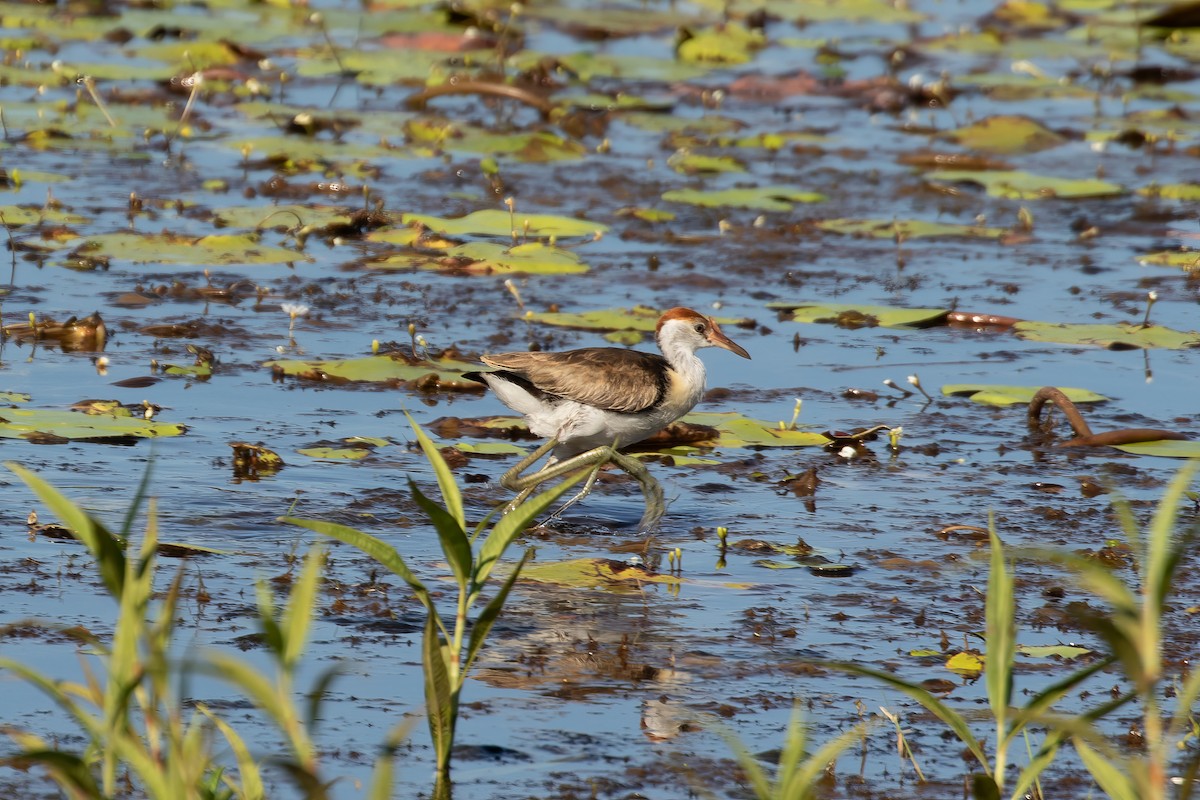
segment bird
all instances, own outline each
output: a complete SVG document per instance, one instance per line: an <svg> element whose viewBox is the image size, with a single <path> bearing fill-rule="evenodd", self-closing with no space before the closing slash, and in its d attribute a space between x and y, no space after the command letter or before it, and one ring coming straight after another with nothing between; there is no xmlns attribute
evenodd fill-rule
<svg viewBox="0 0 1200 800"><path fill-rule="evenodd" d="M749 360L749 353L725 335L715 320L689 308L675 307L663 313L656 324L655 340L662 355L613 347L592 347L560 352L514 352L482 355L480 359L491 370L465 373L464 377L486 384L503 404L525 416L531 433L548 441L500 477L502 486L521 493L512 503L519 503L538 485L584 467L596 468L611 461L639 480L647 505L640 526L643 530L657 523L665 509L661 488L640 462L616 450L650 437L690 411L703 398L707 369L695 352L705 347L719 347ZM596 476L594 472L581 491L556 512L556 516L590 492ZM522 477L522 473L548 453L552 455L543 469Z"/></svg>

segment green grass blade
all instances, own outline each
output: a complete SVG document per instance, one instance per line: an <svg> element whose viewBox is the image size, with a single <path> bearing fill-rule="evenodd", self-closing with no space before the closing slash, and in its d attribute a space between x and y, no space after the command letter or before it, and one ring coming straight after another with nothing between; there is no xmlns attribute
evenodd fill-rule
<svg viewBox="0 0 1200 800"><path fill-rule="evenodd" d="M469 540L461 524L450 513L427 498L419 489L414 481L410 477L408 483L413 499L429 518L435 529L441 546L456 582L461 590L465 590L471 573L472 554Z"/></svg>
<svg viewBox="0 0 1200 800"><path fill-rule="evenodd" d="M406 720L397 724L388 732L380 752L376 759L370 786L365 800L391 800L394 795L394 785L395 759L400 746L409 736L412 726L412 720Z"/></svg>
<svg viewBox="0 0 1200 800"><path fill-rule="evenodd" d="M283 612L280 627L282 642L282 660L286 669L291 670L296 666L304 650L316 603L317 593L325 560L325 552L319 544L314 544L307 555L299 578L293 585L288 602Z"/></svg>
<svg viewBox="0 0 1200 800"><path fill-rule="evenodd" d="M1139 800L1139 796L1133 783L1117 766L1112 759L1099 753L1077 737L1073 742L1082 762L1106 796L1112 800Z"/></svg>
<svg viewBox="0 0 1200 800"><path fill-rule="evenodd" d="M26 748L22 752L4 759L3 765L25 771L34 766L40 766L53 776L54 783L68 791L68 796L74 798L102 798L104 794L94 778L86 761L74 754L55 749L43 748Z"/></svg>
<svg viewBox="0 0 1200 800"><path fill-rule="evenodd" d="M500 614L507 600L508 596L531 552L526 551L502 585L497 593L487 604L474 621L471 628L466 656L463 663L462 670L464 675L469 671L493 626Z"/></svg>
<svg viewBox="0 0 1200 800"><path fill-rule="evenodd" d="M1043 689L1032 697L1026 705L1013 714L1010 732L1005 740L1005 744L1026 726L1037 723L1043 715L1049 712L1052 706L1086 680L1105 669L1117 660L1115 655L1099 660L1085 668L1077 671Z"/></svg>
<svg viewBox="0 0 1200 800"><path fill-rule="evenodd" d="M727 746L732 750L735 760L745 776L744 780L749 783L750 789L755 800L778 800L775 790L766 771L756 757L748 750L743 742L727 726L715 721L712 726L726 742Z"/></svg>
<svg viewBox="0 0 1200 800"><path fill-rule="evenodd" d="M991 768L986 754L982 746L972 733L966 721L954 711L925 689L902 679L890 673L846 662L814 662L816 665L876 679L910 696L949 727L975 757L987 775L991 775Z"/></svg>
<svg viewBox="0 0 1200 800"><path fill-rule="evenodd" d="M259 765L251 753L245 742L232 726L227 722L213 713L204 704L197 704L197 709L209 719L223 736L234 754L238 767L240 785L233 784L228 777L222 779L234 789L236 796L241 800L265 800L265 790Z"/></svg>
<svg viewBox="0 0 1200 800"><path fill-rule="evenodd" d="M440 631L432 615L427 618L423 639L423 659L425 692L429 730L434 744L439 774L448 770L457 716L457 690L452 683L446 661L446 646L443 642Z"/></svg>
<svg viewBox="0 0 1200 800"><path fill-rule="evenodd" d="M459 528L465 530L466 526L462 500L458 485L452 472L437 447L410 415L406 411L406 416L428 461L433 468L442 495L442 499L446 509L453 518L458 522Z"/></svg>
<svg viewBox="0 0 1200 800"><path fill-rule="evenodd" d="M395 548L380 539L353 528L335 523L325 521L283 517L278 521L307 528L321 534L341 541L357 548L405 581L410 587L419 601L429 610L433 607L426 587L408 567L402 557Z"/></svg>
<svg viewBox="0 0 1200 800"><path fill-rule="evenodd" d="M115 599L122 595L126 573L126 559L121 542L98 521L36 474L13 462L6 462L6 466L25 483L91 553L97 564L100 576L106 588Z"/></svg>
<svg viewBox="0 0 1200 800"><path fill-rule="evenodd" d="M776 783L780 791L778 793L781 798L790 796L793 786L804 787L798 775L802 765L806 746L807 730L804 724L800 705L795 703L785 732L784 743L779 756L778 771Z"/></svg>
<svg viewBox="0 0 1200 800"><path fill-rule="evenodd" d="M1006 748L1004 743L1008 735L1008 714L1010 706L1013 676L1012 672L1016 645L1016 625L1014 614L1013 578L1004 555L1003 545L995 530L994 520L989 518L990 565L985 604L985 629L986 647L985 676L988 697L995 723L997 743L994 784L998 793L1003 782L1006 763Z"/></svg>
<svg viewBox="0 0 1200 800"><path fill-rule="evenodd" d="M532 497L502 516L496 523L480 547L476 560L474 580L476 586L482 586L504 552L514 539L527 529L533 520L562 496L567 490L575 485L587 475L587 469L570 477L548 490Z"/></svg>

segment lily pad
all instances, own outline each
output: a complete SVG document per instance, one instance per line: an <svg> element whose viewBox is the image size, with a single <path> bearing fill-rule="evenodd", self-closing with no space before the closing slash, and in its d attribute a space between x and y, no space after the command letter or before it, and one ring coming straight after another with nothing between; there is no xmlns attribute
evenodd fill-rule
<svg viewBox="0 0 1200 800"><path fill-rule="evenodd" d="M112 414L80 413L68 411L16 408L2 408L0 412L0 438L15 439L21 438L36 443L64 443L68 441L86 441L126 443L142 439L178 436L186 432L186 426L178 423L157 422L139 417Z"/></svg>
<svg viewBox="0 0 1200 800"><path fill-rule="evenodd" d="M1137 194L1144 196L1164 198L1168 199L1193 201L1200 200L1200 184L1190 183L1183 184L1154 184L1137 190Z"/></svg>
<svg viewBox="0 0 1200 800"><path fill-rule="evenodd" d="M603 224L566 216L516 213L486 208L458 218L445 218L416 214L404 214L401 221L405 224L418 224L446 236L478 235L510 238L534 237L539 238L585 236L592 237L606 232L610 229Z"/></svg>
<svg viewBox="0 0 1200 800"><path fill-rule="evenodd" d="M795 322L833 324L850 328L872 327L915 328L933 327L944 324L949 311L945 309L899 308L885 306L818 303L809 304L790 302L775 302L767 304L769 308L791 311Z"/></svg>
<svg viewBox="0 0 1200 800"><path fill-rule="evenodd" d="M818 203L828 199L823 194L782 186L759 187L719 190L704 190L686 189L670 190L662 194L663 201L682 203L706 207L729 207L776 212L791 211L795 203Z"/></svg>
<svg viewBox="0 0 1200 800"><path fill-rule="evenodd" d="M441 383L454 383L460 380L462 372L477 369L479 365L447 359L427 361L416 360L399 353L392 353L353 359L320 361L316 360L274 360L265 362L263 366L285 375L311 380L339 382L405 382L423 380L432 380Z"/></svg>
<svg viewBox="0 0 1200 800"><path fill-rule="evenodd" d="M1070 660L1089 654L1094 651L1075 645L1016 645L1016 652L1026 656L1036 658L1048 658L1055 657Z"/></svg>
<svg viewBox="0 0 1200 800"><path fill-rule="evenodd" d="M1094 198L1118 196L1125 193L1125 189L1118 184L1096 179L1069 179L1037 175L1021 171L942 170L928 173L924 176L927 181L946 183L974 183L983 186L989 195L1006 198L1028 200L1059 198Z"/></svg>
<svg viewBox="0 0 1200 800"><path fill-rule="evenodd" d="M1067 344L1096 346L1114 350L1127 349L1182 349L1200 346L1200 332L1183 332L1164 327L1125 323L1113 324L1080 324L1021 321L1015 324L1013 329L1019 337L1027 340Z"/></svg>
<svg viewBox="0 0 1200 800"><path fill-rule="evenodd" d="M684 62L695 63L744 64L751 60L754 52L766 45L766 39L761 30L749 29L737 23L725 23L703 30L694 32L677 47L677 56Z"/></svg>
<svg viewBox="0 0 1200 800"><path fill-rule="evenodd" d="M369 265L376 268L409 267L485 275L514 273L547 275L552 274L579 274L588 272L590 268L573 251L540 242L530 242L510 247L495 242L472 242L451 248L443 253L435 254L413 253L392 255L382 261L373 262Z"/></svg>
<svg viewBox="0 0 1200 800"><path fill-rule="evenodd" d="M959 652L948 659L945 664L945 668L951 671L971 675L977 674L983 671L984 667L984 657L978 654L967 652Z"/></svg>
<svg viewBox="0 0 1200 800"><path fill-rule="evenodd" d="M1020 386L977 384L948 384L941 388L942 395L969 397L973 402L995 406L1004 406L1029 403L1041 386ZM1086 389L1065 387L1059 389L1074 403L1092 403L1109 401L1109 398Z"/></svg>
<svg viewBox="0 0 1200 800"><path fill-rule="evenodd" d="M520 578L525 581L548 583L577 588L589 588L626 585L633 587L643 583L681 584L685 580L675 575L654 573L640 566L616 560L600 558L585 558L560 562L527 564L522 570Z"/></svg>
<svg viewBox="0 0 1200 800"><path fill-rule="evenodd" d="M1008 230L1003 228L924 221L920 220L888 220L835 219L818 221L815 226L824 231L849 235L878 238L882 239L900 237L904 239L921 238L939 238L958 237L995 239L1007 234Z"/></svg>
<svg viewBox="0 0 1200 800"><path fill-rule="evenodd" d="M1116 446L1116 449L1133 454L1139 455L1178 458L1200 458L1200 441L1190 440L1159 440L1155 441Z"/></svg>
<svg viewBox="0 0 1200 800"><path fill-rule="evenodd" d="M716 428L720 435L711 442L704 442L706 446L722 448L763 447L791 447L824 446L830 442L829 438L820 433L782 428L778 424L746 417L735 412L693 412L683 416L682 421Z"/></svg>
<svg viewBox="0 0 1200 800"><path fill-rule="evenodd" d="M1189 271L1200 269L1200 251L1192 250L1181 250L1179 251L1165 251L1138 256L1138 263L1142 265L1156 265L1176 267Z"/></svg>
<svg viewBox="0 0 1200 800"><path fill-rule="evenodd" d="M529 449L507 442L482 442L478 443L456 443L454 448L461 452L470 455L486 456L513 455L527 455Z"/></svg>
<svg viewBox="0 0 1200 800"><path fill-rule="evenodd" d="M968 148L1000 153L1035 152L1059 146L1067 141L1064 137L1030 118L1016 115L1004 115L985 118L971 125L951 131L945 135Z"/></svg>
<svg viewBox="0 0 1200 800"><path fill-rule="evenodd" d="M181 264L193 266L263 265L313 261L310 257L300 252L262 244L260 235L252 234L213 235L196 238L167 233L149 234L123 232L90 236L73 250L73 254L89 258L110 258L145 264Z"/></svg>
<svg viewBox="0 0 1200 800"><path fill-rule="evenodd" d="M31 401L31 396L27 394L16 392L0 391L0 402L11 403L25 403Z"/></svg>
<svg viewBox="0 0 1200 800"><path fill-rule="evenodd" d="M356 461L364 459L372 453L377 447L389 445L390 441L386 439L375 437L348 437L336 442L323 442L308 447L297 449L298 453L315 459Z"/></svg>
<svg viewBox="0 0 1200 800"><path fill-rule="evenodd" d="M668 158L668 165L677 172L685 174L708 173L746 172L745 165L737 159L730 156L700 154L687 149L681 149Z"/></svg>
<svg viewBox="0 0 1200 800"><path fill-rule="evenodd" d="M563 312L527 312L523 318L529 321L569 328L600 331L630 331L653 332L663 311L645 306L635 306L631 308L611 308L573 313ZM745 323L744 319L721 317L714 317L718 324L734 326Z"/></svg>

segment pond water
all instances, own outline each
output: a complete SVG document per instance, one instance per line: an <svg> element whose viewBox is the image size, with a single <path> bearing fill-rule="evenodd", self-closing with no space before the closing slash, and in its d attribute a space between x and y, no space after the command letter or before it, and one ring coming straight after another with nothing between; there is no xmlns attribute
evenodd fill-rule
<svg viewBox="0 0 1200 800"><path fill-rule="evenodd" d="M754 752L773 749L797 700L819 744L883 706L899 713L923 771L937 789L955 791L969 769L944 727L906 697L873 682L806 667L807 660L844 660L953 684L948 704L983 709L984 685L913 651L981 646L987 542L937 533L947 525L996 526L1005 543L1097 551L1118 535L1108 496L1080 489L1090 481L1120 488L1143 519L1181 462L1106 448L1059 449L1027 429L1023 405L992 407L940 392L952 384L1083 387L1109 399L1084 409L1093 429L1166 428L1200 438L1197 283L1185 266L1146 263L1151 253L1181 254L1196 241L1197 76L1195 36L1132 24L1162 11L1155 3L1071 2L1040 16L1031 4L915 3L533 3L512 20L508 4L465 3L465 22L434 4L217 4L202 8L5 5L3 208L13 260L0 294L0 388L8 408L55 411L92 398L161 406L154 419L187 431L130 445L3 438L3 458L27 466L116 528L147 468L164 539L222 551L187 560L179 655L237 648L254 629L254 581L287 575L315 537L278 521L285 514L349 523L393 543L420 575L437 584L447 573L436 537L408 496L405 477L436 490L403 412L434 433L437 420L508 414L492 395L442 385L425 391L397 381L324 382L273 373L269 361L362 359L381 349L475 362L483 352L604 345L606 330L548 326L524 313L686 305L718 316L753 361L708 349L710 397L697 409L785 425L801 397L800 429L817 432L902 427L899 451L883 436L851 460L818 447L716 446L651 467L671 505L652 537L636 531L643 508L636 485L607 476L588 499L522 540L537 565L582 558L643 559L665 573L670 551L682 551L682 584L614 582L591 587L520 581L467 688L454 779L457 798L692 796L699 786L724 797L741 791L728 744L707 725L719 718ZM322 703L319 738L335 797L359 797L385 732L406 715L417 721L400 759L399 797L426 792L434 760L421 715L420 610L401 583L348 547L334 545L301 687L335 662L345 671ZM25 535L28 512L51 515L5 471L0 562L7 626L32 618L110 632L115 613L79 544ZM1184 346L1122 349L1031 339L1013 330L806 323L769 303L957 310L1069 325L1139 325L1153 293L1152 324L1184 333ZM508 241L479 231L412 243L404 213L453 218L506 205L521 215L554 214L609 226L603 237L561 236L586 272L439 255L451 243ZM1088 596L1046 565L1019 564L1020 644L1101 646L1065 609ZM890 733L879 728L838 765L837 792L921 794ZM505 75L574 113L550 123L530 103L469 91L405 105L426 81L494 81L501 50ZM78 744L80 732L5 673L2 721ZM10 632L0 650L51 676L78 679L77 647L51 634L20 638ZM22 322L101 314L109 335L103 347L74 349L20 335ZM455 461L473 520L509 498L497 482L513 455ZM1167 660L1180 667L1196 655L1197 583L1186 568L1168 617ZM261 443L284 458L278 473L247 477L235 468L231 442ZM853 574L831 579L773 551L800 539ZM1060 660L1023 658L1017 692L1031 691L1073 668ZM387 438L358 461L299 452L344 437ZM769 188L768 196L696 205L665 192ZM1066 755L1046 777L1066 797L1094 791ZM982 188L989 174L937 176L935 169L1027 172L1030 189ZM263 753L277 747L251 709L233 704L230 716ZM27 797L53 793L37 776L2 768L0 782ZM195 677L188 696L215 706L236 699L222 682ZM812 468L820 479L814 495L798 498L788 481ZM883 236L839 234L844 220L873 221ZM177 82L200 68L206 76L183 120L190 90ZM212 371L195 371L189 344L213 353ZM968 226L929 237L908 221ZM379 215L357 228L345 219L365 204ZM899 394L914 374L932 397ZM469 25L497 42L470 50ZM649 220L622 210L671 211L672 219ZM238 655L266 668L266 655L253 648ZM716 529L728 527L730 548L722 558ZM440 438L442 447L494 440ZM93 75L99 106L78 76ZM282 304L309 307L292 321Z"/></svg>

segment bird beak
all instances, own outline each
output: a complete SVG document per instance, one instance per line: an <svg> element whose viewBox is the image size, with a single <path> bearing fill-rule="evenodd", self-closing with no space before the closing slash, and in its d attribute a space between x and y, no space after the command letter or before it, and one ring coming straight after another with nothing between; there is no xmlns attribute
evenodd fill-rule
<svg viewBox="0 0 1200 800"><path fill-rule="evenodd" d="M749 353L742 347L734 342L725 335L714 320L710 319L709 330L707 338L710 344L727 350L747 359L751 359Z"/></svg>

